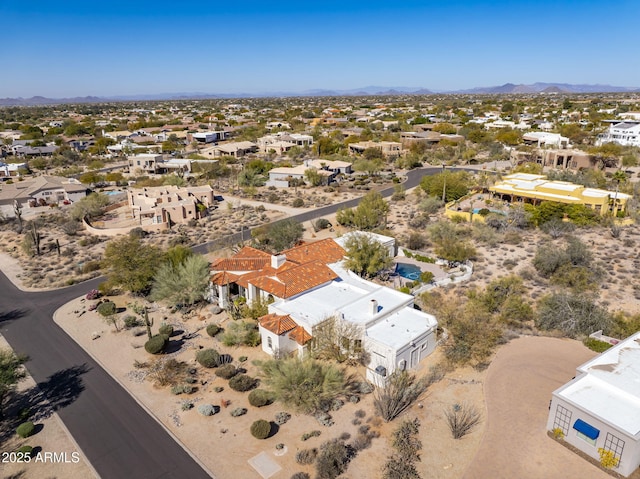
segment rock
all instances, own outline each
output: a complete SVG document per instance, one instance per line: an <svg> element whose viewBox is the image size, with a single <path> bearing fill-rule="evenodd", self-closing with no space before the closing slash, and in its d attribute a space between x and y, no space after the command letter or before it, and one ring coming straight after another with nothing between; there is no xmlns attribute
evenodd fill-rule
<svg viewBox="0 0 640 479"><path fill-rule="evenodd" d="M94 340L98 339L99 337L100 339L100 333L96 332L93 332L91 335L91 339Z"/></svg>
<svg viewBox="0 0 640 479"><path fill-rule="evenodd" d="M220 314L223 310L220 306L216 305L215 305L210 308L210 312L215 315Z"/></svg>

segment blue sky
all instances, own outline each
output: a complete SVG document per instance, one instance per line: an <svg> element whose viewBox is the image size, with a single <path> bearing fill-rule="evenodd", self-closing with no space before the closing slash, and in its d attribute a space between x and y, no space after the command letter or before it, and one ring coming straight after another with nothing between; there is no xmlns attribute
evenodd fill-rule
<svg viewBox="0 0 640 479"><path fill-rule="evenodd" d="M0 0L1 37L0 42L0 97L34 96L63 97L92 95L103 96L184 92L229 93L301 92L312 89L352 89L370 85L423 87L439 91L514 83L554 82L600 84L640 87L640 66L636 42L640 7L638 0L602 1L581 0L493 1L450 0L344 1L324 0L274 1L150 1L146 0L82 1Z"/></svg>

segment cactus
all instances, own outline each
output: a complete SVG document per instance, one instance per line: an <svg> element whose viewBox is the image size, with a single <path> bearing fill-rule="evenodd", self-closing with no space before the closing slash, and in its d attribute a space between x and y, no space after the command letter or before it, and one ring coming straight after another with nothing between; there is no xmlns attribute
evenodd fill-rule
<svg viewBox="0 0 640 479"><path fill-rule="evenodd" d="M152 337L151 326L153 326L154 321L153 319L149 320L147 308L145 306L144 311L144 321L147 331L148 338L151 339Z"/></svg>

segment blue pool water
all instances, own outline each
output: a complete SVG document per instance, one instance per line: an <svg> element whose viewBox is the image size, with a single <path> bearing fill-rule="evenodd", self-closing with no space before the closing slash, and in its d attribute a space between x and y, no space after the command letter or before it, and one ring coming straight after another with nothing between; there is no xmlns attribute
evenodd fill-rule
<svg viewBox="0 0 640 479"><path fill-rule="evenodd" d="M400 263L396 263L396 272L401 276L410 280L415 281L419 279L422 271L418 266L410 264Z"/></svg>
<svg viewBox="0 0 640 479"><path fill-rule="evenodd" d="M490 210L491 214L492 213L503 215L506 214L503 212L494 210ZM479 212L482 208L475 208L472 210L474 214L478 214Z"/></svg>
<svg viewBox="0 0 640 479"><path fill-rule="evenodd" d="M103 194L110 196L115 195L117 195L123 193L122 191L108 191Z"/></svg>

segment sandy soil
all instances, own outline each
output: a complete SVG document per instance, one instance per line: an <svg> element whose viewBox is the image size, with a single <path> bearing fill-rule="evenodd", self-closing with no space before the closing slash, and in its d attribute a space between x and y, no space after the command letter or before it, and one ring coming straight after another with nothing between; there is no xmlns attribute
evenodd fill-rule
<svg viewBox="0 0 640 479"><path fill-rule="evenodd" d="M36 434L24 440L11 431L5 441L4 429L0 438L0 453L12 452L25 445L33 446L35 455L29 463L21 463L9 460L5 461L4 454L1 469L3 478L37 479L48 477L53 478L58 477L67 479L82 479L98 477L69 433L57 414L38 411L31 419L36 426ZM13 426L21 421L13 418L22 408L20 398L20 394L28 394L37 387L34 380L29 376L19 384L16 393L16 399L10 402L10 406L6 412L8 419L2 424L5 428L9 423ZM55 462L50 458L45 462L45 453L54 453L58 455ZM10 347L4 338L0 335L0 348L4 349ZM36 453L41 452L40 459Z"/></svg>
<svg viewBox="0 0 640 479"><path fill-rule="evenodd" d="M576 367L597 355L577 341L544 337L523 337L514 340L499 350L488 369L484 390L488 413L485 432L478 452L464 475L464 479L505 478L534 479L555 477L604 479L610 476L546 435L546 422L548 415L548 406L552 392L575 376Z"/></svg>

